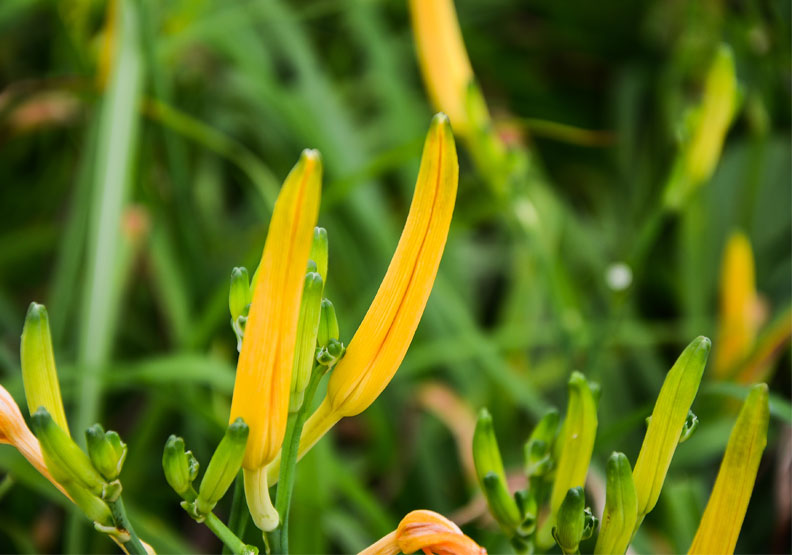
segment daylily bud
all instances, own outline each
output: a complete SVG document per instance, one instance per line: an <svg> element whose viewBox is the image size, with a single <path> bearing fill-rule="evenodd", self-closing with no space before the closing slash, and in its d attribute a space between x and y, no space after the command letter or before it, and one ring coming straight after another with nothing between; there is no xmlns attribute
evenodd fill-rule
<svg viewBox="0 0 792 555"><path fill-rule="evenodd" d="M680 356L667 375L657 399L646 434L633 471L633 476L637 492L639 521L654 508L660 493L671 459L680 439L686 419L699 387L711 346L710 339L700 336L690 343Z"/></svg>
<svg viewBox="0 0 792 555"><path fill-rule="evenodd" d="M314 150L305 150L285 181L276 201L259 267L239 358L231 407L230 422L241 416L250 428L250 435L242 465L249 470L259 469L273 460L280 450L285 432L289 408L289 400L297 341L297 332L305 271L309 258L320 203L322 165L319 153Z"/></svg>
<svg viewBox="0 0 792 555"><path fill-rule="evenodd" d="M319 227L315 227L313 241L309 257L316 265L316 269L312 270L318 272L321 277L322 281L326 283L327 279L328 265L328 237L326 229Z"/></svg>
<svg viewBox="0 0 792 555"><path fill-rule="evenodd" d="M105 501L80 485L75 482L67 482L62 485L71 499L89 519L102 526L111 526L113 523L111 510Z"/></svg>
<svg viewBox="0 0 792 555"><path fill-rule="evenodd" d="M554 454L556 470L550 500L551 513L541 528L537 536L537 542L541 547L546 548L552 545L552 528L555 524L555 516L570 489L584 486L594 444L598 422L596 401L590 384L580 372L573 372L568 383L569 400L567 406L566 416L554 449Z"/></svg>
<svg viewBox="0 0 792 555"><path fill-rule="evenodd" d="M595 554L624 554L632 538L637 520L637 496L631 468L627 457L621 453L613 453L607 462L606 477L606 499L601 528L595 547Z"/></svg>
<svg viewBox="0 0 792 555"><path fill-rule="evenodd" d="M162 465L166 479L171 488L184 499L188 501L194 501L196 497L192 484L198 475L199 463L190 451L185 451L185 444L183 439L172 434L167 440L163 454Z"/></svg>
<svg viewBox="0 0 792 555"><path fill-rule="evenodd" d="M223 438L214 453L208 465L200 485L196 506L199 513L206 514L212 511L217 502L222 498L238 474L241 467L250 428L239 418L227 428Z"/></svg>
<svg viewBox="0 0 792 555"><path fill-rule="evenodd" d="M564 554L569 554L577 553L579 544L583 537L585 524L585 518L584 514L585 506L585 497L582 487L576 487L568 490L562 502L557 514L556 521L556 525L553 529L553 536Z"/></svg>
<svg viewBox="0 0 792 555"><path fill-rule="evenodd" d="M89 458L70 437L53 420L50 415L44 407L40 407L32 416L31 423L33 431L38 438L47 467L55 479L61 483L74 482L87 489L96 496L102 496L106 482L93 466Z"/></svg>
<svg viewBox="0 0 792 555"><path fill-rule="evenodd" d="M248 272L245 267L235 267L232 271L230 280L229 297L229 308L232 320L235 321L241 316L247 316L248 310L251 300L250 284Z"/></svg>
<svg viewBox="0 0 792 555"><path fill-rule="evenodd" d="M317 338L318 345L321 347L326 347L330 340L338 340L340 335L338 322L335 309L333 303L327 298L321 300L321 312L320 321Z"/></svg>
<svg viewBox="0 0 792 555"><path fill-rule="evenodd" d="M111 481L117 479L120 473L127 454L127 448L126 444L122 442L120 437L117 432L113 431L105 432L101 425L95 424L86 430L86 437L88 454L94 466L106 480Z"/></svg>
<svg viewBox="0 0 792 555"><path fill-rule="evenodd" d="M753 489L762 454L766 446L769 414L768 386L763 383L752 387L744 403L730 436L722 462L711 494L689 552L692 554L727 553L733 554Z"/></svg>
<svg viewBox="0 0 792 555"><path fill-rule="evenodd" d="M689 411L684 424L682 432L680 436L679 443L683 443L689 439L694 433L698 427L699 423L698 417L691 411Z"/></svg>
<svg viewBox="0 0 792 555"><path fill-rule="evenodd" d="M554 409L550 409L539 421L530 436L524 447L525 467L525 472L528 477L543 476L547 474L553 467L552 449L558 430L559 412Z"/></svg>
<svg viewBox="0 0 792 555"><path fill-rule="evenodd" d="M322 300L323 280L318 272L310 272L305 275L297 332L297 343L294 358L294 366L292 370L289 412L296 412L302 406L304 393L309 381L314 362L320 318L320 307Z"/></svg>
<svg viewBox="0 0 792 555"><path fill-rule="evenodd" d="M47 313L45 306L34 302L30 304L25 320L21 341L21 361L23 382L29 410L31 415L40 407L44 407L58 426L69 436L69 430L63 406L57 374Z"/></svg>
<svg viewBox="0 0 792 555"><path fill-rule="evenodd" d="M522 521L521 514L514 499L509 495L506 478L499 449L495 435L492 418L486 408L482 408L479 414L473 438L473 453L475 469L492 514L509 537L514 535L517 527Z"/></svg>

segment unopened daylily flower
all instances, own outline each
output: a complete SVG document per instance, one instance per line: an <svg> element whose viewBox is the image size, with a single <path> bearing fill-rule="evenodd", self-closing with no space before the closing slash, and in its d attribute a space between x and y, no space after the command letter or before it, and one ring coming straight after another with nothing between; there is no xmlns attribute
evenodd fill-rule
<svg viewBox="0 0 792 555"><path fill-rule="evenodd" d="M485 555L488 551L464 534L456 524L439 514L428 510L416 510L407 514L400 523L397 529L362 551L358 555L395 555L399 553L410 554L420 551L442 555Z"/></svg>
<svg viewBox="0 0 792 555"><path fill-rule="evenodd" d="M432 289L446 241L455 202L458 178L458 163L454 140L448 118L442 113L434 117L426 139L415 191L405 227L386 274L368 311L329 380L327 396L313 415L307 420L300 443L300 456L309 449L341 418L359 414L374 402L390 381L400 365L412 340ZM273 464L272 478L277 475Z"/></svg>
<svg viewBox="0 0 792 555"><path fill-rule="evenodd" d="M729 238L725 248L721 272L719 330L713 370L718 377L725 378L750 352L754 344L759 329L761 309L755 283L753 252L747 236L741 232L735 232Z"/></svg>
<svg viewBox="0 0 792 555"><path fill-rule="evenodd" d="M732 432L710 497L689 552L693 554L730 554L734 551L751 496L762 454L766 445L769 415L768 386L762 383L753 387L744 403Z"/></svg>
<svg viewBox="0 0 792 555"><path fill-rule="evenodd" d="M409 4L413 30L421 70L431 99L435 107L448 115L457 133L467 134L470 126L467 102L469 85L473 82L474 76L459 26L453 0L410 0Z"/></svg>
<svg viewBox="0 0 792 555"><path fill-rule="evenodd" d="M285 181L274 208L257 275L238 362L230 416L230 423L241 417L250 428L243 464L247 499L255 523L262 529L273 529L277 524L277 515L269 502L266 467L278 454L285 434L289 405L289 396L303 283L319 211L322 166L319 154L316 150L305 150Z"/></svg>

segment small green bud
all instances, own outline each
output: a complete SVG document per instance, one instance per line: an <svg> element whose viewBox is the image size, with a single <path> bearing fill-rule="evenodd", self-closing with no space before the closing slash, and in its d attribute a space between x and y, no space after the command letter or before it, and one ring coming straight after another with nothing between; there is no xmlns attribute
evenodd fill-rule
<svg viewBox="0 0 792 555"><path fill-rule="evenodd" d="M126 444L122 442L120 436L114 431L105 432L101 425L95 424L86 430L86 437L88 454L94 466L104 478L110 481L114 480L119 476L125 459L127 454L127 448Z"/></svg>
<svg viewBox="0 0 792 555"><path fill-rule="evenodd" d="M341 342L334 339L331 339L325 347L320 348L317 352L316 359L319 364L328 367L334 366L342 357L345 352L345 347Z"/></svg>
<svg viewBox="0 0 792 555"><path fill-rule="evenodd" d="M111 510L105 501L80 485L75 482L61 483L72 500L88 518L96 524L105 527L114 527L113 523Z"/></svg>
<svg viewBox="0 0 792 555"><path fill-rule="evenodd" d="M63 485L67 483L74 483L88 490L95 496L102 496L107 483L93 466L89 458L71 438L57 425L44 407L40 407L33 415L31 421L32 428L40 444L44 460L50 472L55 480Z"/></svg>
<svg viewBox="0 0 792 555"><path fill-rule="evenodd" d="M199 513L204 514L210 513L216 504L224 495L238 474L241 467L249 432L249 428L242 418L237 418L227 429L208 465L201 483L196 503L196 507Z"/></svg>
<svg viewBox="0 0 792 555"><path fill-rule="evenodd" d="M338 340L340 335L338 322L335 309L333 304L330 300L325 298L321 301L320 314L320 321L317 338L319 347L326 347L331 340Z"/></svg>
<svg viewBox="0 0 792 555"><path fill-rule="evenodd" d="M316 265L315 271L319 273L323 281L326 282L328 269L328 237L326 229L319 227L315 227L313 240L311 250L309 257Z"/></svg>
<svg viewBox="0 0 792 555"><path fill-rule="evenodd" d="M319 273L309 272L305 276L297 330L297 340L295 350L294 363L291 377L290 412L296 412L302 405L304 392L307 387L314 364L315 354L320 318L320 307L322 300L323 280Z"/></svg>
<svg viewBox="0 0 792 555"><path fill-rule="evenodd" d="M551 408L539 421L530 436L524 447L525 467L525 472L528 477L538 477L546 475L552 469L554 465L552 449L558 430L559 414L557 410Z"/></svg>
<svg viewBox="0 0 792 555"><path fill-rule="evenodd" d="M167 440L163 454L162 464L165 476L168 483L174 491L187 501L195 501L196 495L191 483L196 479L199 467L199 463L193 455L191 451L185 451L185 444L183 439L172 434Z"/></svg>
<svg viewBox="0 0 792 555"><path fill-rule="evenodd" d="M680 444L688 440L694 433L698 427L699 423L699 418L691 411L688 412L679 441Z"/></svg>
<svg viewBox="0 0 792 555"><path fill-rule="evenodd" d="M44 305L33 302L29 305L22 334L20 351L23 383L29 410L31 415L40 407L44 407L58 426L68 435L70 434L63 406L55 362L47 311Z"/></svg>
<svg viewBox="0 0 792 555"><path fill-rule="evenodd" d="M250 282L248 272L245 267L235 267L232 271L230 280L229 299L229 308L232 320L235 321L241 316L247 316L248 310L251 300Z"/></svg>
<svg viewBox="0 0 792 555"><path fill-rule="evenodd" d="M637 520L637 498L635 486L629 461L623 453L613 453L608 460L606 471L606 499L601 528L594 550L595 554L624 554L632 538Z"/></svg>
<svg viewBox="0 0 792 555"><path fill-rule="evenodd" d="M506 478L491 415L486 408L482 408L479 413L473 437L473 451L474 465L479 481L484 492L491 512L506 534L511 537L522 520L520 512L515 501L508 493Z"/></svg>
<svg viewBox="0 0 792 555"><path fill-rule="evenodd" d="M526 538L533 534L536 528L536 524L538 512L538 505L535 494L530 490L518 490L514 496L516 502L522 518L521 524L518 527L518 533Z"/></svg>
<svg viewBox="0 0 792 555"><path fill-rule="evenodd" d="M553 536L564 554L569 554L577 553L580 542L583 538L585 526L585 499L583 489L579 487L569 489L558 511L556 521L556 525L553 529Z"/></svg>

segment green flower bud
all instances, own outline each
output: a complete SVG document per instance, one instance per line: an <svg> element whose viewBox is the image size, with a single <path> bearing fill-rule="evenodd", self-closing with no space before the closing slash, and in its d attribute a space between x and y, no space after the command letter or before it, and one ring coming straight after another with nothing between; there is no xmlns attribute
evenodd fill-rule
<svg viewBox="0 0 792 555"><path fill-rule="evenodd" d="M217 502L222 498L238 474L241 467L249 432L249 428L242 418L237 418L227 429L208 465L201 483L196 503L197 510L202 514L207 514L212 511Z"/></svg>
<svg viewBox="0 0 792 555"><path fill-rule="evenodd" d="M525 473L529 478L543 476L547 474L553 467L552 447L555 441L558 430L559 412L554 409L550 409L539 421L530 436L524 447L525 469Z"/></svg>
<svg viewBox="0 0 792 555"><path fill-rule="evenodd" d="M74 483L90 491L93 495L101 497L106 487L107 483L93 466L90 459L61 427L57 425L44 407L40 407L32 416L31 424L34 432L39 441L45 463L54 479L61 484Z"/></svg>
<svg viewBox="0 0 792 555"><path fill-rule="evenodd" d="M535 494L530 490L520 490L515 493L514 497L521 515L521 523L518 527L518 531L521 536L528 537L534 533L536 526L538 511L538 505Z"/></svg>
<svg viewBox="0 0 792 555"><path fill-rule="evenodd" d="M320 319L320 308L322 300L323 280L319 273L309 272L305 277L297 330L297 341L295 350L293 370L291 375L290 412L296 412L302 405L304 393L309 381L313 365Z"/></svg>
<svg viewBox="0 0 792 555"><path fill-rule="evenodd" d="M190 451L185 451L185 444L183 439L172 434L167 440L163 454L162 464L166 479L171 488L184 499L188 501L195 501L196 495L191 483L196 479L199 469L199 463Z"/></svg>
<svg viewBox="0 0 792 555"><path fill-rule="evenodd" d="M627 457L621 453L613 453L607 462L606 475L606 499L601 528L595 547L595 554L624 554L632 538L637 520L637 496L631 468Z"/></svg>
<svg viewBox="0 0 792 555"><path fill-rule="evenodd" d="M521 514L514 499L509 495L506 478L491 416L486 408L482 408L479 413L473 437L473 455L475 469L489 506L491 512L509 538L515 534L517 528L522 522Z"/></svg>
<svg viewBox="0 0 792 555"><path fill-rule="evenodd" d="M250 282L248 272L245 267L235 267L232 271L230 280L229 299L229 308L232 320L235 321L241 316L247 316L248 308L250 304L251 300Z"/></svg>
<svg viewBox="0 0 792 555"><path fill-rule="evenodd" d="M110 526L114 527L111 510L105 501L75 482L61 483L72 500L88 518L95 523L105 527Z"/></svg>
<svg viewBox="0 0 792 555"><path fill-rule="evenodd" d="M582 487L576 487L568 490L558 511L556 521L556 525L553 529L553 536L564 554L572 554L578 552L579 544L583 538L586 521L584 516L585 504L585 497Z"/></svg>
<svg viewBox="0 0 792 555"><path fill-rule="evenodd" d="M683 432L685 423L699 387L711 346L710 339L700 336L690 343L680 356L667 375L657 399L640 452L633 471L633 476L637 493L639 521L653 509L658 499L672 458Z"/></svg>
<svg viewBox="0 0 792 555"><path fill-rule="evenodd" d="M315 271L319 273L323 281L326 282L327 278L328 264L328 237L326 229L319 227L315 227L314 232L314 236L310 254L309 256L310 260L314 261L316 265Z"/></svg>
<svg viewBox="0 0 792 555"><path fill-rule="evenodd" d="M334 366L342 357L345 352L345 347L341 342L334 339L328 341L327 346L320 348L317 352L316 359L319 364L328 367Z"/></svg>
<svg viewBox="0 0 792 555"><path fill-rule="evenodd" d="M87 449L90 458L94 466L104 478L110 481L115 480L119 476L125 459L127 454L127 448L126 444L122 442L120 436L114 431L105 432L100 424L95 424L86 430Z"/></svg>
<svg viewBox="0 0 792 555"><path fill-rule="evenodd" d="M44 305L33 302L29 305L22 334L20 351L23 383L29 410L31 415L40 407L44 407L58 426L68 435L70 434L63 406L55 362L47 311Z"/></svg>
<svg viewBox="0 0 792 555"><path fill-rule="evenodd" d="M326 347L331 340L338 340L340 335L338 322L335 309L333 303L328 299L323 299L320 308L321 312L319 328L317 338L319 347Z"/></svg>
<svg viewBox="0 0 792 555"><path fill-rule="evenodd" d="M698 427L699 423L698 417L691 411L689 411L684 424L682 432L680 436L679 443L683 443L692 437L692 436Z"/></svg>

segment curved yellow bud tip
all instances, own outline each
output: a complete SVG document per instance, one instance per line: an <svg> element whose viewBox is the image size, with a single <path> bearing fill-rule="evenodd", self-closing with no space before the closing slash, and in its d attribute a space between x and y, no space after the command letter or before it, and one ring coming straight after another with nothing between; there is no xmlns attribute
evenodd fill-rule
<svg viewBox="0 0 792 555"><path fill-rule="evenodd" d="M395 555L399 553L412 554L420 551L428 553L452 553L460 555L486 555L487 551L466 535L461 530L456 524L438 513L427 510L416 510L407 514L402 520L395 531L390 533L374 544L360 552L359 555Z"/></svg>
<svg viewBox="0 0 792 555"><path fill-rule="evenodd" d="M730 436L722 462L711 494L689 552L690 554L733 553L747 509L752 492L761 458L766 445L769 416L768 386L763 383L753 386L741 410Z"/></svg>
<svg viewBox="0 0 792 555"><path fill-rule="evenodd" d="M445 245L455 202L458 178L458 165L456 149L448 118L442 113L434 117L426 139L415 191L405 227L386 274L368 311L346 350L346 354L333 372L329 381L327 399L337 416L353 416L363 411L375 400L390 381L401 363L411 342L431 292Z"/></svg>
<svg viewBox="0 0 792 555"><path fill-rule="evenodd" d="M725 247L721 271L720 292L720 309L718 338L713 370L719 378L725 378L747 357L753 347L759 329L761 310L755 284L755 268L753 252L748 238L743 232L735 232L729 238Z"/></svg>
<svg viewBox="0 0 792 555"><path fill-rule="evenodd" d="M317 220L320 200L322 168L321 158L317 150L305 149L286 179L275 204L257 276L238 364L229 423L241 416L251 429L242 467L250 470L259 468L271 461L279 451L285 432L289 403L289 395L303 282Z"/></svg>
<svg viewBox="0 0 792 555"><path fill-rule="evenodd" d="M421 72L432 102L437 109L447 113L459 133L467 133L469 127L467 103L468 87L474 78L471 66L458 23L456 11L452 0L410 0L409 4L414 38Z"/></svg>

